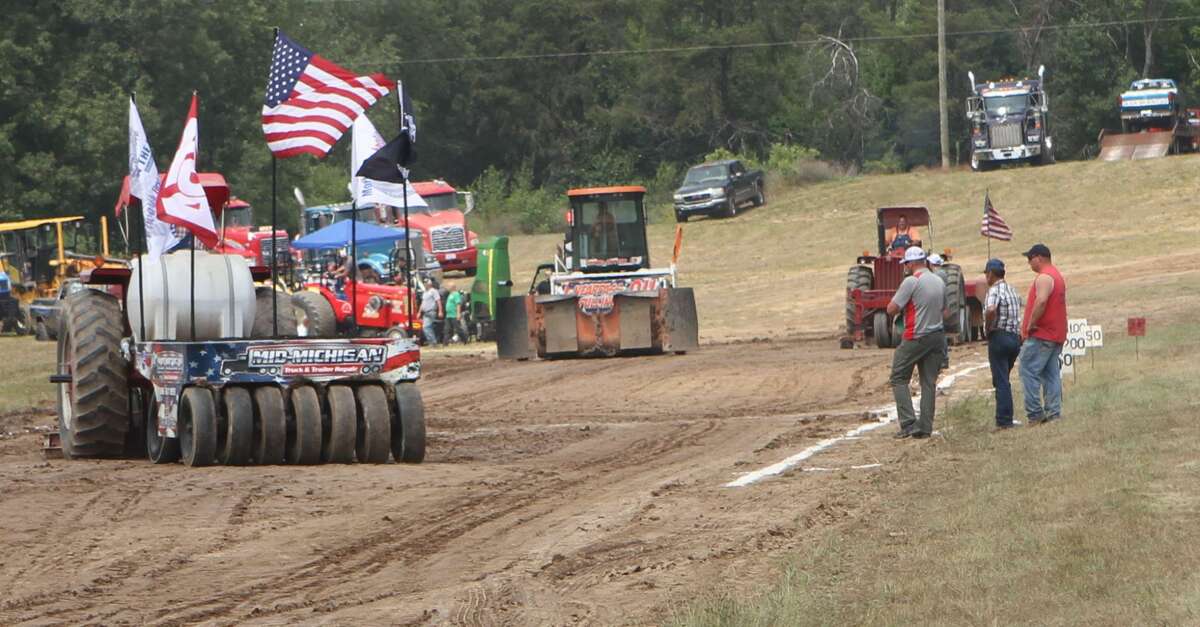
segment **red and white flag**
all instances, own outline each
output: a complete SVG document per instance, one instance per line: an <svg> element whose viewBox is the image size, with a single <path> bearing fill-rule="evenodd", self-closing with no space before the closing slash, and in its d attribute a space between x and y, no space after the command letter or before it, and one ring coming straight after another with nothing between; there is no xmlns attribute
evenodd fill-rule
<svg viewBox="0 0 1200 627"><path fill-rule="evenodd" d="M170 165L157 201L157 215L160 220L185 228L209 248L217 246L218 238L212 212L196 171L196 160L198 149L197 97L194 93L178 148Z"/></svg>
<svg viewBox="0 0 1200 627"><path fill-rule="evenodd" d="M990 200L989 194L985 191L984 213L981 225L981 235L985 237L1006 241L1012 240L1013 234L1011 229L1000 215L995 209Z"/></svg>
<svg viewBox="0 0 1200 627"><path fill-rule="evenodd" d="M379 99L388 93L394 83L381 73L359 76L304 48L279 31L276 36L262 114L263 131L270 149L276 158L285 158L307 153L322 159L329 152L352 123Z"/></svg>

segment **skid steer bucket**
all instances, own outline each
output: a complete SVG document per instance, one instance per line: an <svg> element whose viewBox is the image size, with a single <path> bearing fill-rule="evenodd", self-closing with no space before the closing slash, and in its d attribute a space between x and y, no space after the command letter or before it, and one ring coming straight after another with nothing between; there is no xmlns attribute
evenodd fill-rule
<svg viewBox="0 0 1200 627"><path fill-rule="evenodd" d="M1173 132L1164 132L1118 133L1104 133L1101 139L1099 159L1105 161L1113 161L1147 159L1165 157L1170 151L1175 139Z"/></svg>

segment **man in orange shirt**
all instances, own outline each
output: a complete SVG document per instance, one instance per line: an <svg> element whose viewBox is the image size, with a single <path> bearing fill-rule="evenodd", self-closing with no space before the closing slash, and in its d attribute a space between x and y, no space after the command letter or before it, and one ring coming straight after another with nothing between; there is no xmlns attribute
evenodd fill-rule
<svg viewBox="0 0 1200 627"><path fill-rule="evenodd" d="M887 245L889 249L906 248L910 246L921 246L921 236L918 227L909 225L906 216L900 215L897 220L896 226L888 230L886 236Z"/></svg>

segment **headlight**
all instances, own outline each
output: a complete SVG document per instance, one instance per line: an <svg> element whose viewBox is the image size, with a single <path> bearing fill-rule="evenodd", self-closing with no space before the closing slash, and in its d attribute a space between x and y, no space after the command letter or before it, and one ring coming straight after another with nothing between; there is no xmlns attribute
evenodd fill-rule
<svg viewBox="0 0 1200 627"><path fill-rule="evenodd" d="M714 198L720 198L725 196L725 188L711 188L706 190L704 190Z"/></svg>
<svg viewBox="0 0 1200 627"><path fill-rule="evenodd" d="M679 201L684 201L684 195L680 194L674 194L673 197L674 201L680 202Z"/></svg>
<svg viewBox="0 0 1200 627"><path fill-rule="evenodd" d="M470 245L473 247L477 247L479 242L479 241L478 237L473 237L470 241Z"/></svg>
<svg viewBox="0 0 1200 627"><path fill-rule="evenodd" d="M1041 139L1039 134L1029 134L1031 135L1027 135L1027 141L1030 142L1037 142Z"/></svg>
<svg viewBox="0 0 1200 627"><path fill-rule="evenodd" d="M987 140L979 139L974 142L975 147L981 148L986 147L986 141Z"/></svg>

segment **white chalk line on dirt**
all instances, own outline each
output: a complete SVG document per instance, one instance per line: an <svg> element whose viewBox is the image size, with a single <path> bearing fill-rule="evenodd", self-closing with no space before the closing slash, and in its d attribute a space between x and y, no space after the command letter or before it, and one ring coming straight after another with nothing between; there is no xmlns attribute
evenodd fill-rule
<svg viewBox="0 0 1200 627"><path fill-rule="evenodd" d="M867 410L872 415L881 415L877 422L863 424L839 436L825 439L779 462L744 475L724 485L723 487L744 487L770 476L779 475L816 454L847 440L853 439L897 420L896 404L892 404L875 410ZM970 365L944 377L936 386L939 391L949 389L958 379L988 366L987 362ZM913 398L914 405L919 404L919 396Z"/></svg>

